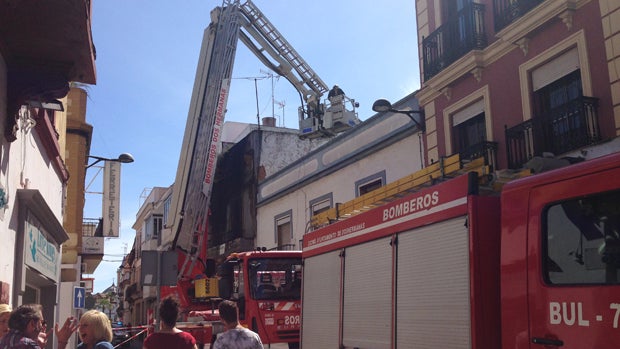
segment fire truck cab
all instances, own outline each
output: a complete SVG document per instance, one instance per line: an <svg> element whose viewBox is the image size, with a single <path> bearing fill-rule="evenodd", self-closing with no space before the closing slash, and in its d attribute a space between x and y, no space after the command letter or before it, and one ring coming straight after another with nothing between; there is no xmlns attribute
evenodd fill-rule
<svg viewBox="0 0 620 349"><path fill-rule="evenodd" d="M258 252L249 252L233 253L220 267L218 273L218 282L220 298L238 301L241 322L260 335L263 342L267 343L288 342L290 347L297 347L299 339L301 298L301 253L297 251L274 251Z"/></svg>

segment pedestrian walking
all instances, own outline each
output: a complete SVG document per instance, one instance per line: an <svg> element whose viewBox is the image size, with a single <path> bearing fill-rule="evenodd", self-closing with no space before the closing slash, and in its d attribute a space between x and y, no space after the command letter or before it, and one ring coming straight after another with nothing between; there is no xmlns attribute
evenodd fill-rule
<svg viewBox="0 0 620 349"><path fill-rule="evenodd" d="M172 348L179 349L197 349L196 340L192 335L175 327L179 312L179 304L173 297L166 297L160 304L158 312L161 322L159 331L148 335L143 344L143 349L168 349Z"/></svg>
<svg viewBox="0 0 620 349"><path fill-rule="evenodd" d="M225 300L218 305L220 317L224 325L227 330L218 336L213 346L214 349L264 349L262 343L258 334L242 326L239 322L239 311L236 302Z"/></svg>

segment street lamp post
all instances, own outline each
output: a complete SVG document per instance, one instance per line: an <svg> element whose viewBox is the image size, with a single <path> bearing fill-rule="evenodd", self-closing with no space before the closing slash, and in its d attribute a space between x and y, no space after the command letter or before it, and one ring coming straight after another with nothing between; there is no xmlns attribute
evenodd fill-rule
<svg viewBox="0 0 620 349"><path fill-rule="evenodd" d="M83 249L81 253L83 260L94 261L94 269L88 269L91 273L101 260L100 254L103 254L104 237L118 237L120 222L119 218L120 194L120 163L134 163L134 157L128 153L122 153L116 158L109 158L98 156L88 155L86 160L93 159L93 162L85 165L86 170L96 166L97 170L83 190L85 194L98 194L103 195L102 210L102 216L99 220L102 228L98 236L96 232L90 235L82 235L82 242ZM89 191L91 186L101 172L103 172L104 182L103 191ZM103 161L106 165L96 165ZM88 256L89 255L98 255L98 257ZM84 250L85 245L88 251Z"/></svg>
<svg viewBox="0 0 620 349"><path fill-rule="evenodd" d="M88 155L88 159L89 158L95 159L95 161L85 167L88 169L102 161L116 162L121 163L130 163L134 162L134 157L129 153L122 153L115 159L108 158L97 156ZM88 191L90 187L99 174L103 168L103 166L95 166L98 167L98 172L94 175L86 187L84 192L91 194L103 194L103 192L94 192Z"/></svg>
<svg viewBox="0 0 620 349"><path fill-rule="evenodd" d="M388 100L384 99L378 99L373 103L372 110L376 112L389 112L400 113L405 114L410 117L413 122L417 125L419 130L423 133L425 133L425 123L424 116L425 118L424 110L398 110L394 109L392 105ZM414 118L415 113L421 116L421 122Z"/></svg>
<svg viewBox="0 0 620 349"><path fill-rule="evenodd" d="M425 124L425 115L424 110L400 110L394 109L392 105L388 100L384 99L379 99L374 102L372 106L372 110L376 112L389 112L405 114L415 123L419 131L418 136L419 140L420 164L421 168L424 168L423 148L423 144L422 135L426 131ZM419 121L413 116L417 114L420 116L421 121Z"/></svg>
<svg viewBox="0 0 620 349"><path fill-rule="evenodd" d="M101 161L108 161L124 163L130 163L134 162L134 159L132 155L128 153L122 153L115 159L106 158L97 156L93 156L89 155L88 158L91 158L96 160L92 163L86 166L87 169L93 166Z"/></svg>

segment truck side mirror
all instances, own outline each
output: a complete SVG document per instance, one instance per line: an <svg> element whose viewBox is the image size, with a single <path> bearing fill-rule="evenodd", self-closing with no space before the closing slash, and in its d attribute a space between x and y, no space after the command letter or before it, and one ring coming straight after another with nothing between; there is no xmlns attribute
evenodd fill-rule
<svg viewBox="0 0 620 349"><path fill-rule="evenodd" d="M205 262L205 274L208 278L212 278L216 276L216 263L214 259L207 259Z"/></svg>
<svg viewBox="0 0 620 349"><path fill-rule="evenodd" d="M229 277L223 277L219 279L218 285L218 289L219 297L223 299L230 299L231 297L233 285L233 279Z"/></svg>

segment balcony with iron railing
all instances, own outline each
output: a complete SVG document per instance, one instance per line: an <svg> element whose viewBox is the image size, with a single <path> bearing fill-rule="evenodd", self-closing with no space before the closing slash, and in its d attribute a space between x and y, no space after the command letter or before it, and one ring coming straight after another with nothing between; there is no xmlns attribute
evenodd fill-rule
<svg viewBox="0 0 620 349"><path fill-rule="evenodd" d="M485 7L483 4L471 3L458 12L455 16L450 19L427 37L423 39L422 47L423 51L423 57L424 79L429 80L451 64L471 51L477 49L482 49L487 46L484 17Z"/></svg>
<svg viewBox="0 0 620 349"><path fill-rule="evenodd" d="M489 166L491 172L497 169L496 165L497 163L497 151L498 143L496 142L483 141L472 145L458 152L460 156L461 161L465 163L478 159L483 158L485 165Z"/></svg>
<svg viewBox="0 0 620 349"><path fill-rule="evenodd" d="M527 13L545 0L494 0L494 24L495 32L498 32L513 22Z"/></svg>
<svg viewBox="0 0 620 349"><path fill-rule="evenodd" d="M535 156L540 156L546 152L558 155L575 150L585 146L593 144L601 140L598 118L598 99L591 97L581 97L554 109L546 115L537 116L511 128L506 127L505 133L507 153L508 168L515 169L522 167L526 162Z"/></svg>
<svg viewBox="0 0 620 349"><path fill-rule="evenodd" d="M102 255L104 252L104 247L103 226L102 219L98 218L84 218L82 226L82 248L80 253L84 256L85 255Z"/></svg>

